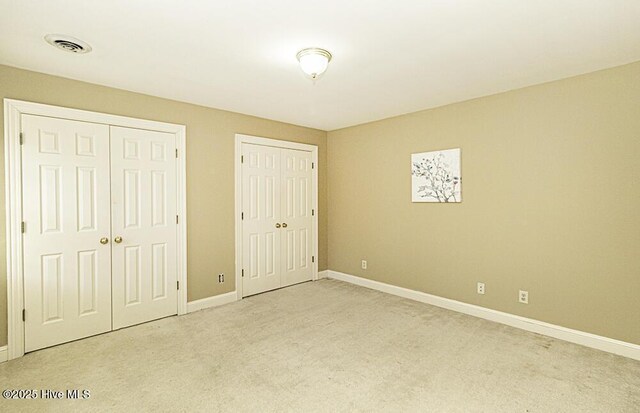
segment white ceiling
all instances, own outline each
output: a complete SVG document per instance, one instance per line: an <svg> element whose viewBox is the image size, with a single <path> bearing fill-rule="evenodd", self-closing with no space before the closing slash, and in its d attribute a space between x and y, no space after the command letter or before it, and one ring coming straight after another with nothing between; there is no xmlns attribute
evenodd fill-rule
<svg viewBox="0 0 640 413"><path fill-rule="evenodd" d="M326 130L331 130L640 60L640 0L394 0L198 0L0 0L0 63L124 89ZM299 49L313 46L326 48L335 55L327 72L315 85L301 74L294 56ZM42 39L48 33L67 34L88 42L94 50L85 56L55 50Z"/></svg>

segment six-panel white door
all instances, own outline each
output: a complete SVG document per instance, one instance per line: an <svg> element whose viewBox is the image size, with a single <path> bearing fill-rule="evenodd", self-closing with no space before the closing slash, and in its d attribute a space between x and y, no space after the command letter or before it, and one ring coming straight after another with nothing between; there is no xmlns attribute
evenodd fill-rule
<svg viewBox="0 0 640 413"><path fill-rule="evenodd" d="M114 240L112 251L113 328L116 329L171 315L177 314L177 217L175 134L111 126L111 171L112 233Z"/></svg>
<svg viewBox="0 0 640 413"><path fill-rule="evenodd" d="M298 283L311 280L313 276L312 253L313 229L312 212L312 165L310 152L244 143L242 147L242 251L243 297Z"/></svg>
<svg viewBox="0 0 640 413"><path fill-rule="evenodd" d="M21 115L23 137L22 156L24 240L24 298L26 314L25 329L25 352L105 332L111 330L111 257L109 240L110 234L109 167L109 126L30 115Z"/></svg>
<svg viewBox="0 0 640 413"><path fill-rule="evenodd" d="M271 147L248 144L242 144L242 161L242 227L243 295L247 296L281 287L280 262L280 242L281 238L280 221L281 214L280 179L280 149Z"/></svg>
<svg viewBox="0 0 640 413"><path fill-rule="evenodd" d="M312 159L311 152L286 149L281 149L282 164L281 171L282 189L281 193L282 201L282 239L281 243L282 259L282 287L311 280L313 275L312 252Z"/></svg>

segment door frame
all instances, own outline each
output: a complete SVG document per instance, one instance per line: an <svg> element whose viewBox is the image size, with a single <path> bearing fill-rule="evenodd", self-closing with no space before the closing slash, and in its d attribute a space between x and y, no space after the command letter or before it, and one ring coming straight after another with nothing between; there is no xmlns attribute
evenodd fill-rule
<svg viewBox="0 0 640 413"><path fill-rule="evenodd" d="M313 233L312 240L312 251L315 258L312 264L312 281L318 280L318 167L318 147L313 145L241 134L235 134L235 232L236 236L235 251L235 278L236 300L241 300L243 296L242 269L242 222L241 218L242 208L242 165L241 160L243 143L274 147L288 149L299 150L311 152L313 165L312 172L312 207L315 211L312 221L312 229Z"/></svg>
<svg viewBox="0 0 640 413"><path fill-rule="evenodd" d="M36 103L4 98L5 193L6 221L7 298L7 320L8 332L7 355L8 361L23 356L25 347L23 314L24 304L24 278L22 261L23 255L22 226L22 175L21 152L21 115L26 114L140 129L171 133L175 135L178 152L177 165L177 211L178 215L177 270L177 278L180 284L177 307L178 315L187 314L187 232L186 183L186 126L161 122Z"/></svg>

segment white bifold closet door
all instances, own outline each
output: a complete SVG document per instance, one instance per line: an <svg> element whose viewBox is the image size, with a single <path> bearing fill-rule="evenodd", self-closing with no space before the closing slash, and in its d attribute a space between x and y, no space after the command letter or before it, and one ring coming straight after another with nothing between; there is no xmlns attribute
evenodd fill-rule
<svg viewBox="0 0 640 413"><path fill-rule="evenodd" d="M25 352L97 334L177 313L177 253L175 136L171 134L30 115L22 115L23 144L22 149L23 242L25 321Z"/></svg>
<svg viewBox="0 0 640 413"><path fill-rule="evenodd" d="M113 240L112 249L113 295L113 328L116 329L177 313L177 228L176 215L177 207L176 184L175 138L174 134L111 126L111 177L112 227Z"/></svg>
<svg viewBox="0 0 640 413"><path fill-rule="evenodd" d="M22 148L23 206L24 231L23 248L24 299L26 312L25 329L25 352L97 334L111 330L111 249L109 243L101 244L110 238L109 159L109 126L22 114L22 130L24 141Z"/></svg>
<svg viewBox="0 0 640 413"><path fill-rule="evenodd" d="M243 297L298 283L311 280L313 275L312 254L313 231L312 210L312 156L311 152L243 143L242 148L242 223Z"/></svg>

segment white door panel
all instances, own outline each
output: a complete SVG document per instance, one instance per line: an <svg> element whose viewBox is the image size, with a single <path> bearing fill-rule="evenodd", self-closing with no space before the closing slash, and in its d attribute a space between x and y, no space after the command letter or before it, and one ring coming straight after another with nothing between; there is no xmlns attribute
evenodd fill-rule
<svg viewBox="0 0 640 413"><path fill-rule="evenodd" d="M109 171L109 127L103 125L22 114L22 129L24 140L22 149L23 203L23 218L26 226L23 238L24 256L24 296L26 313L25 332L25 351L30 351L111 330L111 259L110 244L100 244L100 238L110 238Z"/></svg>
<svg viewBox="0 0 640 413"><path fill-rule="evenodd" d="M175 138L174 134L111 126L111 160L112 182L111 188L113 251L113 328L116 329L171 315L177 314L177 223ZM117 237L122 238L121 242L117 244Z"/></svg>
<svg viewBox="0 0 640 413"><path fill-rule="evenodd" d="M297 283L311 280L313 275L311 234L312 226L312 216L311 212L312 198L312 156L310 152L286 149L281 149L282 163L282 201L284 206L282 219L283 223L282 252L282 286L291 285Z"/></svg>
<svg viewBox="0 0 640 413"><path fill-rule="evenodd" d="M243 144L242 149L243 162L242 167L242 189L243 229L242 233L243 247L243 295L246 296L281 287L280 266L280 244L281 232L276 226L280 221L280 151L276 148L247 144Z"/></svg>

